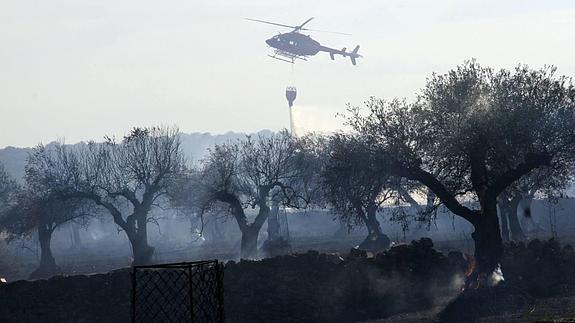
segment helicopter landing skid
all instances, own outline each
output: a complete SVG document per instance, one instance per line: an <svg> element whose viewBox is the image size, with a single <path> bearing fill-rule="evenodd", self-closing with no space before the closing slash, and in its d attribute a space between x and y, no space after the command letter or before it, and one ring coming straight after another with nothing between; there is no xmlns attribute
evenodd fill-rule
<svg viewBox="0 0 575 323"><path fill-rule="evenodd" d="M294 64L296 59L301 59L299 60L308 61L305 57L294 55L284 52L285 51L276 50L276 52L272 55L268 55L269 57L282 61L289 63Z"/></svg>
<svg viewBox="0 0 575 323"><path fill-rule="evenodd" d="M295 63L295 59L293 58L290 60L278 57L272 55L268 55L269 57L285 62L293 64Z"/></svg>

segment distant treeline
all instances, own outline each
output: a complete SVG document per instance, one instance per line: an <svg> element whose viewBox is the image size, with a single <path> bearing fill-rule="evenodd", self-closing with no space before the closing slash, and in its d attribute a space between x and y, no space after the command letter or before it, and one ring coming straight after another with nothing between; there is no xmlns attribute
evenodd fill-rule
<svg viewBox="0 0 575 323"><path fill-rule="evenodd" d="M243 133L230 131L224 134L199 133L197 132L188 134L182 133L180 137L182 148L187 159L192 162L196 162L205 156L208 148L217 144L221 144L231 140L236 140L244 137L247 134ZM3 164L8 174L19 181L23 180L25 174L24 171L28 154L32 151L32 147L15 147L9 146L4 148L0 149L0 164ZM255 135L264 135L273 133L269 130L261 130ZM103 138L92 138L97 142L103 140ZM82 143L70 143L70 145L75 146ZM48 147L54 144L49 142Z"/></svg>

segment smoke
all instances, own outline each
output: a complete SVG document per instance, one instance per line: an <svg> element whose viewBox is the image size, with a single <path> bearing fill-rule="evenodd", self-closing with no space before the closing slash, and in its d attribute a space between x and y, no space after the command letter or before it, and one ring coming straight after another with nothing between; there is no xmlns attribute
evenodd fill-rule
<svg viewBox="0 0 575 323"><path fill-rule="evenodd" d="M489 278L489 282L490 286L495 286L501 282L502 281L504 281L504 277L500 266L499 263L496 269L495 269Z"/></svg>
<svg viewBox="0 0 575 323"><path fill-rule="evenodd" d="M449 285L449 289L453 291L462 291L465 285L465 275L464 275L460 273L456 273L452 278L450 283Z"/></svg>
<svg viewBox="0 0 575 323"><path fill-rule="evenodd" d="M337 117L333 109L323 107L302 105L302 106L295 104L292 108L292 112L294 123L295 131L298 135L302 135L311 132L327 133L336 131L342 129L343 118Z"/></svg>

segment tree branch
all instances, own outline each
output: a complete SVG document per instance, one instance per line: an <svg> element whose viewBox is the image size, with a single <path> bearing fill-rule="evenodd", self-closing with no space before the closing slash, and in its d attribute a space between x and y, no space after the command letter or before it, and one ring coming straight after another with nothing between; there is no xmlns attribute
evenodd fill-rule
<svg viewBox="0 0 575 323"><path fill-rule="evenodd" d="M527 174L531 171L541 166L551 165L552 156L551 156L545 152L540 153L533 153L526 155L524 162L520 164L516 167L505 173L497 178L490 188L489 193L496 198L501 193L508 187L523 176Z"/></svg>
<svg viewBox="0 0 575 323"><path fill-rule="evenodd" d="M435 193L435 194L450 211L458 215L472 223L475 221L475 217L479 212L471 209L464 206L456 199L454 194L450 193L446 187L430 173L425 171L420 168L411 168L400 165L394 165L397 169L400 176L407 179L416 180L425 185Z"/></svg>
<svg viewBox="0 0 575 323"><path fill-rule="evenodd" d="M241 231L243 232L248 227L247 220L245 215L244 210L237 196L233 194L226 191L218 191L213 194L215 199L219 201L227 204L230 206L232 215L234 216L238 224Z"/></svg>

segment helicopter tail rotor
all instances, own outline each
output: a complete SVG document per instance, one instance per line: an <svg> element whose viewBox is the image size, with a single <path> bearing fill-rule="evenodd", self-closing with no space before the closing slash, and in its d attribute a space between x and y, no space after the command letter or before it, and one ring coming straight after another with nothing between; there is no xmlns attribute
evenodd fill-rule
<svg viewBox="0 0 575 323"><path fill-rule="evenodd" d="M356 59L357 58L362 56L358 54L358 52L360 47L358 44L350 54L349 54L352 64L355 65L357 64Z"/></svg>

